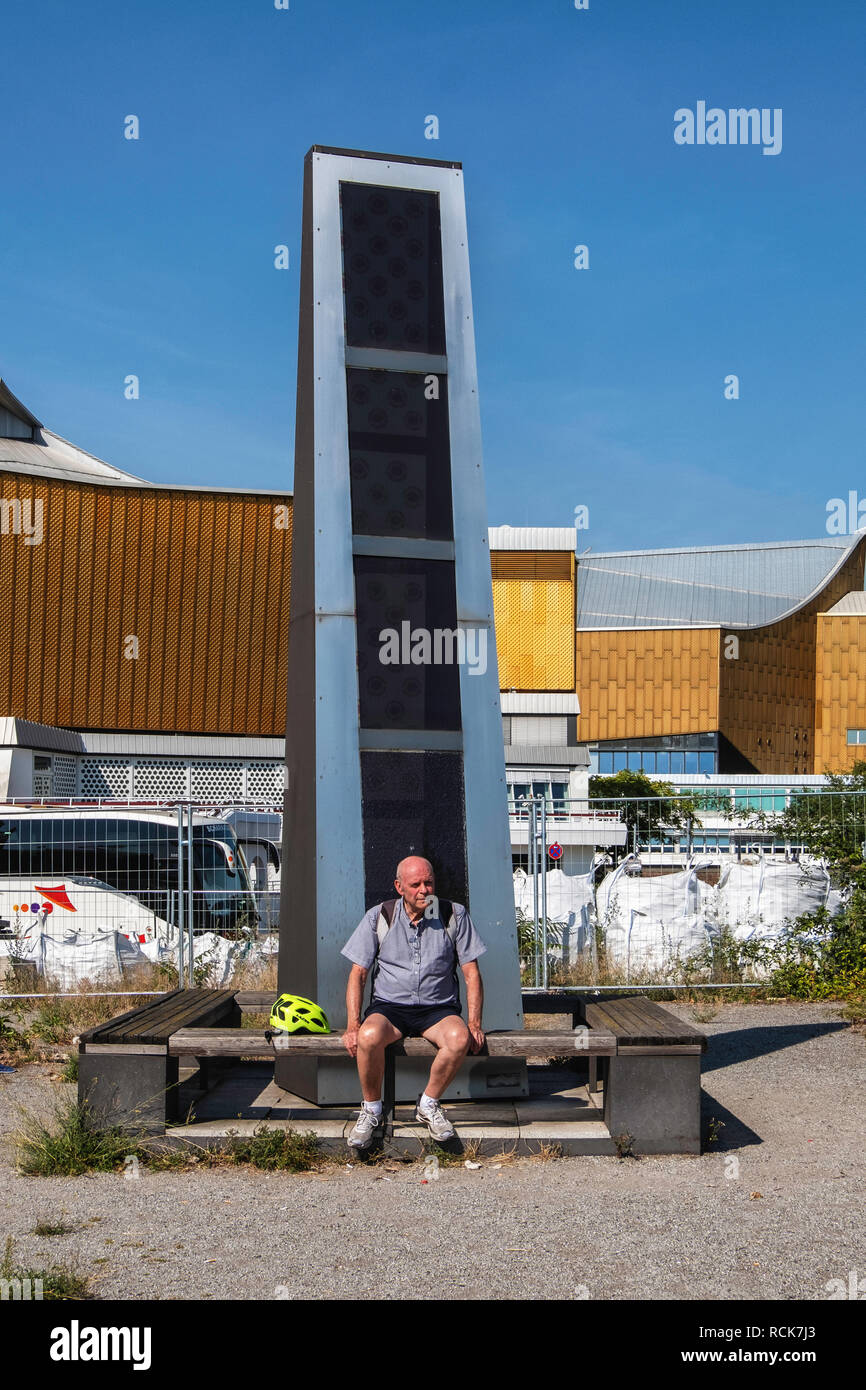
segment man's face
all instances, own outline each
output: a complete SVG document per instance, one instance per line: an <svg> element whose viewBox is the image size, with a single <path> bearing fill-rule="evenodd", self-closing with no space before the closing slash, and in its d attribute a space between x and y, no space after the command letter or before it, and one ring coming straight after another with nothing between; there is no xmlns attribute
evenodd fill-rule
<svg viewBox="0 0 866 1390"><path fill-rule="evenodd" d="M401 877L395 881L395 885L408 909L416 912L423 911L434 892L434 876L431 868L424 860L414 859L404 865L401 871Z"/></svg>

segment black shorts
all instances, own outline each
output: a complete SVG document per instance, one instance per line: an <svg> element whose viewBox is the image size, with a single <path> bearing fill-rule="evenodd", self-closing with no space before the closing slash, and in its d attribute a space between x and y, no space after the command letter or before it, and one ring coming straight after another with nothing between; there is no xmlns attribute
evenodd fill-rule
<svg viewBox="0 0 866 1390"><path fill-rule="evenodd" d="M379 1000L374 998L365 1012L364 1019L368 1018L372 1012L384 1015L401 1033L403 1037L411 1037L422 1036L424 1031L447 1017L461 1016L459 1003L436 1005L405 1005Z"/></svg>

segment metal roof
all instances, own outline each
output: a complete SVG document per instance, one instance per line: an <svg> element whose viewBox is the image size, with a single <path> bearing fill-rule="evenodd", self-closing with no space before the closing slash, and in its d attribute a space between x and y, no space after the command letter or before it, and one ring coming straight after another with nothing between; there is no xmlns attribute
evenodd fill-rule
<svg viewBox="0 0 866 1390"><path fill-rule="evenodd" d="M501 708L503 714L529 715L570 714L580 715L579 699L576 693L526 692L502 691L501 696Z"/></svg>
<svg viewBox="0 0 866 1390"><path fill-rule="evenodd" d="M84 752L84 744L80 734L75 731L45 725L13 716L1 716L0 721L0 747L10 747L14 746L31 749L75 753Z"/></svg>
<svg viewBox="0 0 866 1390"><path fill-rule="evenodd" d="M151 486L147 482L110 465L72 444L43 427L38 431L36 441L0 437L0 467L6 466L4 471L9 471L10 464L14 471L78 482L129 483L139 486Z"/></svg>
<svg viewBox="0 0 866 1390"><path fill-rule="evenodd" d="M856 535L800 541L590 554L577 558L577 629L705 626L750 627L775 622L798 608L820 592L865 536Z"/></svg>
<svg viewBox="0 0 866 1390"><path fill-rule="evenodd" d="M826 616L859 615L866 615L866 591L852 591L845 595L836 604L826 611Z"/></svg>
<svg viewBox="0 0 866 1390"><path fill-rule="evenodd" d="M576 528L554 527L513 527L509 525L488 528L490 550L521 551L574 551L576 546Z"/></svg>

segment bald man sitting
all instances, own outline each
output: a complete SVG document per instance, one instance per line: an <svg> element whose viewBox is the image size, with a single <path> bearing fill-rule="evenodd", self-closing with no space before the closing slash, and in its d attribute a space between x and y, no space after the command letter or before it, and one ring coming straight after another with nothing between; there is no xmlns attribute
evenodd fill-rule
<svg viewBox="0 0 866 1390"><path fill-rule="evenodd" d="M390 925L380 946L377 929L383 905L370 908L341 952L353 963L347 987L347 1029L342 1039L352 1058L356 1056L364 1104L347 1142L351 1148L366 1151L383 1134L382 1089L386 1046L405 1037L424 1036L437 1047L425 1091L418 1099L415 1120L425 1123L436 1141L451 1139L455 1134L438 1101L456 1075L468 1051L478 1054L484 1042L482 1024L483 987L477 959L486 949L462 904L452 903L455 930L439 917L432 864L424 858L410 857L399 862L394 883L399 896ZM468 1026L461 1018L457 970L459 964L466 983ZM360 1014L366 979L375 962L372 998L361 1022Z"/></svg>

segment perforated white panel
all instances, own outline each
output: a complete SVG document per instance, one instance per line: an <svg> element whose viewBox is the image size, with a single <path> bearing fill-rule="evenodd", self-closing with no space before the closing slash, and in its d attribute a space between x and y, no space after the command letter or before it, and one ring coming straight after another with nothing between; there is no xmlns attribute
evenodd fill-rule
<svg viewBox="0 0 866 1390"><path fill-rule="evenodd" d="M191 795L194 800L199 798L220 800L244 795L244 769L243 764L213 761L191 762Z"/></svg>
<svg viewBox="0 0 866 1390"><path fill-rule="evenodd" d="M131 795L132 769L132 760L127 758L112 758L86 757L81 760L81 795L86 798L95 797L126 797Z"/></svg>
<svg viewBox="0 0 866 1390"><path fill-rule="evenodd" d="M175 797L184 798L188 795L187 778L187 764L185 760L176 759L168 760L155 760L138 760L134 769L134 795L138 798L153 798L157 799Z"/></svg>
<svg viewBox="0 0 866 1390"><path fill-rule="evenodd" d="M247 780L246 795L253 798L260 797L280 803L282 799L283 783L283 765L280 761L271 763L254 763L249 765L247 769Z"/></svg>
<svg viewBox="0 0 866 1390"><path fill-rule="evenodd" d="M76 793L76 768L77 762L75 758L55 753L53 757L52 778L52 795L60 797L74 797Z"/></svg>

